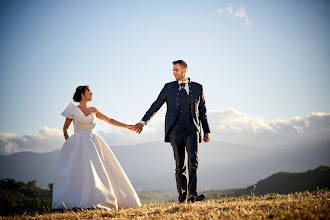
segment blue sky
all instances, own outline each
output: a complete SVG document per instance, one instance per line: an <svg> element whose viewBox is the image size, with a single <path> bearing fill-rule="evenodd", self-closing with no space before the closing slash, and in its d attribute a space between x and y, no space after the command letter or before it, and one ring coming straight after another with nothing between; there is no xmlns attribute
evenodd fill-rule
<svg viewBox="0 0 330 220"><path fill-rule="evenodd" d="M268 121L276 119L289 119L295 116L305 117L314 112L330 112L330 93L329 89L330 77L330 33L330 5L328 1L190 1L17 1L8 1L0 0L0 89L3 99L0 117L0 133L13 133L19 135L38 132L42 127L61 129L65 120L60 114L71 100L76 86L89 84L94 94L94 99L91 104L107 115L118 120L135 123L139 121L155 99L165 83L174 80L171 61L183 58L188 64L188 73L192 80L204 85L207 106L209 111L221 111L232 108L252 117L259 116ZM167 107L163 107L156 116L163 117ZM112 129L100 122L99 129L103 130Z"/></svg>

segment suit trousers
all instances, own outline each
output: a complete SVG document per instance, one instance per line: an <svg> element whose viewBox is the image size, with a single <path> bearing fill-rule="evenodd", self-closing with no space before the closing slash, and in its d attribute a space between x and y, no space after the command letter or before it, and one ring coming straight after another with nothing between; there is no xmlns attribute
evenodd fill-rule
<svg viewBox="0 0 330 220"><path fill-rule="evenodd" d="M186 152L187 150L188 160L189 182L188 187L189 195L198 193L196 192L197 185L198 161L198 151L199 137L199 133L197 129L189 130L185 129L182 131L175 130L173 127L169 132L169 138L173 149L175 162L176 162L176 178L177 188L179 195L179 200L185 200L187 196L187 187L186 164Z"/></svg>

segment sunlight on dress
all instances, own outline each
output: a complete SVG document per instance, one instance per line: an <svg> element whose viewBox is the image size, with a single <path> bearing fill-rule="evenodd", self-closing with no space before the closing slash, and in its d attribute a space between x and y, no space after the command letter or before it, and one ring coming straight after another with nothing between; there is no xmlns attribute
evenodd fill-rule
<svg viewBox="0 0 330 220"><path fill-rule="evenodd" d="M141 203L137 194L125 173L111 150L104 140L95 132L96 115L92 114L86 115L80 109L71 102L61 115L67 118L73 119L74 129L74 133L64 144L61 151L56 170L54 187L53 188L53 198L52 209L75 208L94 208L92 207L109 209L128 208L133 208L140 207Z"/></svg>

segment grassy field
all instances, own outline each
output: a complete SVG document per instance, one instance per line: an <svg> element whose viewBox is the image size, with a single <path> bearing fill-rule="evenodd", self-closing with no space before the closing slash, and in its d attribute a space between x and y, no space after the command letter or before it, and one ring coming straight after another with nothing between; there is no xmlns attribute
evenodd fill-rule
<svg viewBox="0 0 330 220"><path fill-rule="evenodd" d="M2 219L95 219L185 219L218 219L218 218L233 219L241 218L250 219L330 219L330 191L320 191L311 193L306 191L302 193L296 193L284 195L276 194L269 194L265 196L248 196L236 198L232 197L218 198L212 198L204 201L191 204L179 204L171 202L143 204L142 207L134 209L122 209L115 211L109 211L98 209L87 209L67 210L47 213L40 215L36 213L32 215L20 215L9 217L0 217Z"/></svg>

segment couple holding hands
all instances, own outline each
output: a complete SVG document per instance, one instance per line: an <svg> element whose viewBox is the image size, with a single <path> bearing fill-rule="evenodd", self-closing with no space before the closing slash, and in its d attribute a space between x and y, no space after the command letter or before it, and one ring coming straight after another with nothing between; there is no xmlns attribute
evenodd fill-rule
<svg viewBox="0 0 330 220"><path fill-rule="evenodd" d="M119 122L101 113L97 108L89 106L88 102L92 100L92 92L88 86L78 86L72 100L81 103L77 106L70 102L62 114L66 119L63 127L63 131L66 141L62 148L57 165L53 190L52 209L73 208L100 208L111 209L140 207L141 203L137 194L125 173L111 150L104 140L95 132L95 123L97 118L115 126L126 128L140 133L154 115L166 101L167 111L165 119L165 142L170 142L173 149L176 167L175 171L179 203L202 201L206 196L197 194L198 152L198 145L202 141L201 126L204 132L203 139L207 143L210 139L210 130L207 117L207 113L202 85L191 81L187 75L188 68L186 62L182 60L173 61L173 73L176 79L175 81L165 84L158 97L146 113L140 122L133 126ZM189 183L187 185L186 164L186 151L188 156ZM72 121L74 125L74 134L69 137L68 129Z"/></svg>

